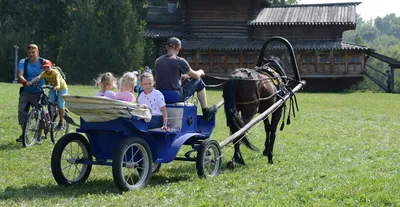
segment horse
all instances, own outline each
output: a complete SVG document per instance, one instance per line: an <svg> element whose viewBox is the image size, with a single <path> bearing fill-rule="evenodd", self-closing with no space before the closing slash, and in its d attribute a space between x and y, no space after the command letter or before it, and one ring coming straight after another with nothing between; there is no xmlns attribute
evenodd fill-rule
<svg viewBox="0 0 400 207"><path fill-rule="evenodd" d="M264 112L285 95L291 92L290 83L283 68L283 64L277 56L264 57L264 52L269 43L275 41L279 41L283 43L287 46L292 63L294 74L296 79L292 79L300 82L300 78L293 50L290 44L286 39L279 37L273 37L264 43L258 60L257 65L254 69L241 68L237 69L230 73L226 81L223 86L223 90L224 106L227 123L232 135L236 132L252 119L255 114ZM272 113L271 120L269 118L263 119L266 136L264 147L263 156L267 156L269 164L273 164L273 152L277 128L286 104L283 104ZM255 152L259 149L252 144L244 133L234 140L234 154L232 159L228 164L228 168L234 168L237 163L245 165L243 157L240 150L240 144L243 143L249 148ZM290 114L288 120L288 125L290 122ZM282 123L281 130L283 129L283 121ZM291 108L294 110L293 103ZM289 115L290 113L290 105L289 107Z"/></svg>
<svg viewBox="0 0 400 207"><path fill-rule="evenodd" d="M258 72L257 70L244 68L240 68L235 70L228 76L229 80L224 83L223 90L224 106L227 123L232 134L237 131L250 121L257 112L261 113L266 110L278 100L280 96L278 96L280 92L277 86L274 82L273 78ZM265 149L262 153L268 157L268 163L273 163L273 148L276 136L277 127L282 115L283 104L272 115L270 122L268 118L264 120L264 126L266 134ZM232 160L232 166L236 162L245 166L245 163L240 150L240 143L242 142L252 150L257 151L259 150L249 141L247 137L242 135L232 142L234 143L234 156ZM280 76L278 76L274 79L278 80ZM270 66L264 66L264 68L268 67L270 70ZM240 137L243 140L239 141ZM238 115L240 111L241 116ZM283 81L281 85L282 88Z"/></svg>

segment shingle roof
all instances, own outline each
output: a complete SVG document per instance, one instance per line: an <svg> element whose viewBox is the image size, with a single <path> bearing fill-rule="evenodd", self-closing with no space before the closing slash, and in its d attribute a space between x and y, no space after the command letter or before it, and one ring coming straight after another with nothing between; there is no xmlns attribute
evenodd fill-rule
<svg viewBox="0 0 400 207"><path fill-rule="evenodd" d="M168 12L168 8L163 6L152 6L154 7L149 7L148 14L147 12L146 22L149 24L182 24L182 12L181 8L177 8L177 9L174 13L170 13Z"/></svg>
<svg viewBox="0 0 400 207"><path fill-rule="evenodd" d="M264 42L260 40L250 41L242 39L205 39L201 40L182 40L182 48L185 50L206 50L210 49L217 50L260 50ZM369 50L369 48L363 46L339 41L317 40L291 40L290 42L295 50L351 50ZM273 42L267 47L273 50L286 50L285 46L277 42Z"/></svg>
<svg viewBox="0 0 400 207"><path fill-rule="evenodd" d="M168 38L173 36L178 37L183 37L183 29L179 28L147 28L145 31L145 37L148 38L161 38L163 37Z"/></svg>
<svg viewBox="0 0 400 207"><path fill-rule="evenodd" d="M356 6L362 2L348 2L346 3L315 4L289 5L291 6L274 6L263 8L255 19L248 22L249 25L346 25L355 26L356 20Z"/></svg>

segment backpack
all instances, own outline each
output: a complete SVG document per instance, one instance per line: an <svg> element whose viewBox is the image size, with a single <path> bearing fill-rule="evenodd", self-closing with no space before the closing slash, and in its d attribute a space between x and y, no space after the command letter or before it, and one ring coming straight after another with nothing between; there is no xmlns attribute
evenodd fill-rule
<svg viewBox="0 0 400 207"><path fill-rule="evenodd" d="M60 67L53 65L53 69L57 70L60 74L62 78L66 81L66 77L65 74ZM24 64L24 78L27 73L27 67L29 59L30 58L26 58ZM44 59L40 57L39 56L39 61L40 61L42 65L44 60Z"/></svg>

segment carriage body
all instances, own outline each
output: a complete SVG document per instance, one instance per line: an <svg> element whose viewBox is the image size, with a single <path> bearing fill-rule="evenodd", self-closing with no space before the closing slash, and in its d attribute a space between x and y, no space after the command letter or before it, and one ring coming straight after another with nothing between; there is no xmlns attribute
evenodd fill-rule
<svg viewBox="0 0 400 207"><path fill-rule="evenodd" d="M215 116L209 121L204 120L202 116L197 114L197 107L194 103L184 103L167 104L168 118L170 130L148 129L145 119L134 116L117 118L106 121L94 121L90 119L97 116L91 113L88 115L81 111L80 126L75 133L68 134L61 138L54 148L52 156L52 174L59 185L69 185L86 181L90 173L92 165L112 166L114 181L121 192L145 187L149 181L152 174L157 171L162 163L168 163L176 160L196 162L197 174L202 177L214 176L219 173L221 162L221 152L217 142L209 138L215 126ZM179 151L183 145L189 145L193 149L181 157L177 157ZM209 174L205 167L211 159L214 167ZM68 175L70 169L78 169L72 176ZM197 152L197 156L192 156L190 152ZM122 108L118 108L116 112L120 113ZM104 107L108 109L102 110L109 112L110 108ZM78 154L72 153L75 148ZM76 100L82 101L82 96ZM106 115L99 113L98 117ZM210 149L215 153L209 153ZM211 154L215 157L210 159Z"/></svg>
<svg viewBox="0 0 400 207"><path fill-rule="evenodd" d="M197 150L200 142L205 139L209 138L215 126L215 116L209 121L205 121L201 115L197 115L197 106L190 104L176 104L168 104L167 109L172 116L170 119L171 124L170 126L171 130L169 131L158 129L148 129L147 124L143 119L139 119L135 117L129 118L120 118L105 122L87 122L81 118L80 123L80 128L77 129L77 132L85 134L90 144L93 155L101 164L108 160L112 160L116 149L118 145L122 140L134 137L138 137L144 139L150 147L152 155L153 162L160 163L167 163L174 160L180 148L184 145L191 145L193 149Z"/></svg>

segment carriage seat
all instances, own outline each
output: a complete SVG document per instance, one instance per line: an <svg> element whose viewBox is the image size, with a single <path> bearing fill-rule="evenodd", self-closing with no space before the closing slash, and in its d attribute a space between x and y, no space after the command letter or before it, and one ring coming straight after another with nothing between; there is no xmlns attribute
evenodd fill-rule
<svg viewBox="0 0 400 207"><path fill-rule="evenodd" d="M180 93L178 91L170 90L158 90L164 95L164 99L166 103L166 104L179 102L180 97Z"/></svg>

